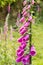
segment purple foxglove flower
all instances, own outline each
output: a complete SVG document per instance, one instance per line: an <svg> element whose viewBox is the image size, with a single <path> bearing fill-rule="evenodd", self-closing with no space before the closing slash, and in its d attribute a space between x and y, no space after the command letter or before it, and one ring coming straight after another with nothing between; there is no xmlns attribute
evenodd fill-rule
<svg viewBox="0 0 43 65"><path fill-rule="evenodd" d="M22 14L26 11L27 7L26 5L23 9Z"/></svg>
<svg viewBox="0 0 43 65"><path fill-rule="evenodd" d="M29 62L29 55L27 55L22 58L22 63L24 64L28 64Z"/></svg>
<svg viewBox="0 0 43 65"><path fill-rule="evenodd" d="M25 21L25 17L22 17L20 20L20 22L24 22Z"/></svg>
<svg viewBox="0 0 43 65"><path fill-rule="evenodd" d="M27 22L23 25L26 27L28 27L30 24L30 22Z"/></svg>
<svg viewBox="0 0 43 65"><path fill-rule="evenodd" d="M24 53L24 49L21 49L19 46L19 49L17 51L17 55L18 57L23 55Z"/></svg>
<svg viewBox="0 0 43 65"><path fill-rule="evenodd" d="M25 16L26 17L28 13L27 12L26 10L23 14L23 16Z"/></svg>
<svg viewBox="0 0 43 65"><path fill-rule="evenodd" d="M28 21L32 21L32 16L30 16L28 20Z"/></svg>
<svg viewBox="0 0 43 65"><path fill-rule="evenodd" d="M27 7L28 11L31 7L31 5L28 5Z"/></svg>
<svg viewBox="0 0 43 65"><path fill-rule="evenodd" d="M23 64L26 65L28 64Z"/></svg>
<svg viewBox="0 0 43 65"><path fill-rule="evenodd" d="M24 29L24 26L22 26L19 31L23 31L21 30Z"/></svg>
<svg viewBox="0 0 43 65"><path fill-rule="evenodd" d="M26 47L26 42L25 42L23 43L22 43L20 47L21 49L25 49Z"/></svg>
<svg viewBox="0 0 43 65"><path fill-rule="evenodd" d="M10 3L8 6L8 13L10 13Z"/></svg>
<svg viewBox="0 0 43 65"><path fill-rule="evenodd" d="M22 35L27 32L27 29L25 27L24 30L23 28L21 32L20 30L20 34Z"/></svg>
<svg viewBox="0 0 43 65"><path fill-rule="evenodd" d="M34 5L35 1L33 0L32 1L32 5Z"/></svg>
<svg viewBox="0 0 43 65"><path fill-rule="evenodd" d="M22 44L26 44L26 41L23 40L21 43Z"/></svg>
<svg viewBox="0 0 43 65"><path fill-rule="evenodd" d="M19 31L22 31L24 28L29 26L30 24L30 22L26 22L25 21L24 26L21 27Z"/></svg>
<svg viewBox="0 0 43 65"><path fill-rule="evenodd" d="M35 56L36 55L36 51L34 46L31 46L30 54L31 56Z"/></svg>
<svg viewBox="0 0 43 65"><path fill-rule="evenodd" d="M18 41L19 42L21 43L23 40L24 36L23 36L19 38Z"/></svg>
<svg viewBox="0 0 43 65"><path fill-rule="evenodd" d="M26 34L23 39L23 41L28 41L29 39L29 34Z"/></svg>
<svg viewBox="0 0 43 65"><path fill-rule="evenodd" d="M24 6L28 3L27 2L26 0L23 2L23 6Z"/></svg>
<svg viewBox="0 0 43 65"><path fill-rule="evenodd" d="M28 16L29 18L30 14L29 12L27 16Z"/></svg>
<svg viewBox="0 0 43 65"><path fill-rule="evenodd" d="M23 56L21 56L17 58L16 61L17 62L21 62Z"/></svg>

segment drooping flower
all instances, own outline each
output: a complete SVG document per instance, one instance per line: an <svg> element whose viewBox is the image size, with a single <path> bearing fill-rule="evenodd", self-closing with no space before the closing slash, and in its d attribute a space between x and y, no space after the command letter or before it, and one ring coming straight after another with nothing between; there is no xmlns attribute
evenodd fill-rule
<svg viewBox="0 0 43 65"><path fill-rule="evenodd" d="M29 55L28 54L26 55L22 58L22 63L24 64L28 64L29 62Z"/></svg>
<svg viewBox="0 0 43 65"><path fill-rule="evenodd" d="M29 40L29 36L31 35L27 34L26 34L23 39L23 41L28 41Z"/></svg>
<svg viewBox="0 0 43 65"><path fill-rule="evenodd" d="M19 57L23 55L24 53L24 49L21 49L19 46L19 49L17 51L17 56Z"/></svg>
<svg viewBox="0 0 43 65"><path fill-rule="evenodd" d="M27 7L26 5L23 9L22 14L24 14L24 13L27 9Z"/></svg>
<svg viewBox="0 0 43 65"><path fill-rule="evenodd" d="M24 29L24 24L20 29L19 31L23 31L21 30Z"/></svg>
<svg viewBox="0 0 43 65"><path fill-rule="evenodd" d="M23 26L21 27L19 31L21 31L25 28L27 28L30 24L30 22L25 22Z"/></svg>
<svg viewBox="0 0 43 65"><path fill-rule="evenodd" d="M32 44L31 48L30 53L31 56L35 56L36 55L36 51L34 46Z"/></svg>
<svg viewBox="0 0 43 65"><path fill-rule="evenodd" d="M27 4L27 0L24 0L23 2L23 6L25 6Z"/></svg>
<svg viewBox="0 0 43 65"><path fill-rule="evenodd" d="M21 30L20 33L22 35L27 32L27 28L25 28Z"/></svg>
<svg viewBox="0 0 43 65"><path fill-rule="evenodd" d="M30 16L28 20L28 21L32 21L32 16Z"/></svg>
<svg viewBox="0 0 43 65"><path fill-rule="evenodd" d="M28 27L30 24L30 22L25 22L24 27Z"/></svg>
<svg viewBox="0 0 43 65"><path fill-rule="evenodd" d="M30 17L30 13L28 13L27 17Z"/></svg>
<svg viewBox="0 0 43 65"><path fill-rule="evenodd" d="M25 17L22 17L20 20L20 22L25 22Z"/></svg>
<svg viewBox="0 0 43 65"><path fill-rule="evenodd" d="M16 61L17 62L21 62L23 56L21 56L17 58Z"/></svg>
<svg viewBox="0 0 43 65"><path fill-rule="evenodd" d="M32 5L28 5L27 8L27 10L30 10L31 6Z"/></svg>
<svg viewBox="0 0 43 65"><path fill-rule="evenodd" d="M26 17L28 13L27 12L26 10L23 14L24 17Z"/></svg>
<svg viewBox="0 0 43 65"><path fill-rule="evenodd" d="M19 42L21 43L23 40L24 36L23 36L19 38L18 41Z"/></svg>
<svg viewBox="0 0 43 65"><path fill-rule="evenodd" d="M22 42L20 47L21 49L25 49L27 44L25 43L27 42Z"/></svg>

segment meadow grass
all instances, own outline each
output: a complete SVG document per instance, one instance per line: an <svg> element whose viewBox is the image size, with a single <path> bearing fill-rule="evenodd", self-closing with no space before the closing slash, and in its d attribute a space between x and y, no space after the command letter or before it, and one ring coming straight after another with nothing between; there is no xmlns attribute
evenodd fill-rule
<svg viewBox="0 0 43 65"><path fill-rule="evenodd" d="M17 40L20 36L18 32L13 32L13 34L14 40L12 41L8 38L7 41L1 40L0 43L0 65L24 65L21 63L16 63L16 51L20 44L17 42ZM35 57L32 57L32 65L43 65L43 23L39 23L41 24L36 24L32 25L32 44L35 46L36 50L37 53ZM10 33L9 32L8 36L9 38ZM6 54L5 52L6 49ZM6 60L5 58L6 55ZM6 44L6 45L5 46L5 44Z"/></svg>

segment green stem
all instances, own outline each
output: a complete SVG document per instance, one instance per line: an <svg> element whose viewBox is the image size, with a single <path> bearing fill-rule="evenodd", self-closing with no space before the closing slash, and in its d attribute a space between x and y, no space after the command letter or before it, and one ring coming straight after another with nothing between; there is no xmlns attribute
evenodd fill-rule
<svg viewBox="0 0 43 65"><path fill-rule="evenodd" d="M29 43L30 41L29 48L29 52L31 50L32 40L32 22L30 22L30 38ZM30 60L29 65L33 64L32 63L32 58L30 54Z"/></svg>

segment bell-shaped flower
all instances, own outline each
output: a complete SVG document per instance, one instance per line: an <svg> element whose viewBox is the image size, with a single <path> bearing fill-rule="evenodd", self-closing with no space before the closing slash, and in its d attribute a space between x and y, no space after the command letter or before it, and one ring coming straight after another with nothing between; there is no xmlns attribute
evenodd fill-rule
<svg viewBox="0 0 43 65"><path fill-rule="evenodd" d="M30 22L25 22L24 27L28 27L30 24Z"/></svg>
<svg viewBox="0 0 43 65"><path fill-rule="evenodd" d="M29 55L28 54L26 55L22 58L22 62L24 65L29 63Z"/></svg>
<svg viewBox="0 0 43 65"><path fill-rule="evenodd" d="M22 31L20 31L21 36L22 35L27 32L27 28L23 28L25 29L22 29Z"/></svg>
<svg viewBox="0 0 43 65"><path fill-rule="evenodd" d="M30 10L31 6L32 5L28 5L27 8L27 10Z"/></svg>
<svg viewBox="0 0 43 65"><path fill-rule="evenodd" d="M21 62L23 56L21 56L17 58L16 61L17 62Z"/></svg>
<svg viewBox="0 0 43 65"><path fill-rule="evenodd" d="M24 0L23 2L23 6L25 6L27 4L27 0Z"/></svg>
<svg viewBox="0 0 43 65"><path fill-rule="evenodd" d="M27 42L22 42L20 47L21 49L25 49L27 44L25 43Z"/></svg>
<svg viewBox="0 0 43 65"><path fill-rule="evenodd" d="M22 14L24 14L24 13L27 9L27 7L26 5L23 9Z"/></svg>
<svg viewBox="0 0 43 65"><path fill-rule="evenodd" d="M23 41L28 41L30 36L29 34L26 34L23 39Z"/></svg>
<svg viewBox="0 0 43 65"><path fill-rule="evenodd" d="M35 56L36 55L36 51L34 46L31 46L30 54L31 56Z"/></svg>
<svg viewBox="0 0 43 65"><path fill-rule="evenodd" d="M23 16L20 20L20 22L25 22L25 17Z"/></svg>
<svg viewBox="0 0 43 65"><path fill-rule="evenodd" d="M28 13L27 12L26 10L23 14L24 17L26 17Z"/></svg>
<svg viewBox="0 0 43 65"><path fill-rule="evenodd" d="M32 21L32 16L30 16L28 20L28 21Z"/></svg>
<svg viewBox="0 0 43 65"><path fill-rule="evenodd" d="M19 49L17 51L17 55L18 57L23 55L24 53L24 49L21 49L19 46Z"/></svg>
<svg viewBox="0 0 43 65"><path fill-rule="evenodd" d="M23 36L19 38L18 41L19 42L21 43L23 40L24 36Z"/></svg>

